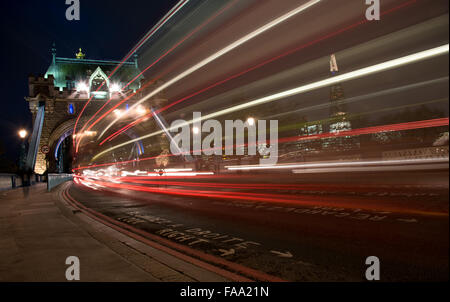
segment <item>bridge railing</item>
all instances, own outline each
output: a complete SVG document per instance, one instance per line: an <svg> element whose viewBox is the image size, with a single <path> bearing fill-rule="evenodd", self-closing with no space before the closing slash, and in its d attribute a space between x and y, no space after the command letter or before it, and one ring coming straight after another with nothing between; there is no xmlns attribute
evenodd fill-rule
<svg viewBox="0 0 450 302"><path fill-rule="evenodd" d="M50 191L55 187L62 183L67 182L65 181L70 181L73 179L73 175L71 174L57 174L49 173L47 179L47 190Z"/></svg>

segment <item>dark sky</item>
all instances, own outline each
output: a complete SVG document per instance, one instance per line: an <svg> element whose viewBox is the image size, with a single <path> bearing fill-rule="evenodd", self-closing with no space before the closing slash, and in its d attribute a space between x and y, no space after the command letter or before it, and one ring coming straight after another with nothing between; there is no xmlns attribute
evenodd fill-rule
<svg viewBox="0 0 450 302"><path fill-rule="evenodd" d="M19 128L25 127L31 130L31 117L24 97L28 95L28 89L27 78L29 74L44 74L51 62L51 46L55 41L57 50L57 56L64 57L73 57L80 46L88 59L122 59L147 31L179 1L175 0L161 0L157 1L141 0L129 0L125 1L111 0L80 0L81 7L80 21L67 21L65 15L66 10L69 6L65 4L66 0L1 0L2 19L2 38L1 55L2 63L1 100L2 108L0 112L0 142L6 150L8 158L16 160L19 142L17 132Z"/></svg>

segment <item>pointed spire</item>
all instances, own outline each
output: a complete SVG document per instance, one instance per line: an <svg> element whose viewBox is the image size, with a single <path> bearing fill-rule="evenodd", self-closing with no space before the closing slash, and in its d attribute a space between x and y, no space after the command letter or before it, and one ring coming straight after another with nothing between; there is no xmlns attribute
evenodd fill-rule
<svg viewBox="0 0 450 302"><path fill-rule="evenodd" d="M55 64L56 62L56 47L55 42L53 42L51 52L52 50L52 63Z"/></svg>
<svg viewBox="0 0 450 302"><path fill-rule="evenodd" d="M338 67L335 55L333 53L330 58L330 72L334 75L335 72L338 72Z"/></svg>

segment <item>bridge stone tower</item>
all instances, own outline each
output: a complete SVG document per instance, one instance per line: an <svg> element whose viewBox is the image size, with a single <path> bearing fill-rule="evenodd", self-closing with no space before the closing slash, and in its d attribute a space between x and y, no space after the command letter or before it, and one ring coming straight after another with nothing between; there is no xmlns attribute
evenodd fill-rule
<svg viewBox="0 0 450 302"><path fill-rule="evenodd" d="M52 48L52 62L44 75L38 76L30 75L28 79L29 94L25 99L28 103L33 119L34 128L31 140L35 137L35 150L32 156L33 160L29 167L37 174L42 174L46 172L69 172L61 170L61 148L70 144L63 144L65 139L70 139L77 116L92 95L92 102L87 106L82 119L78 122L82 124L108 100L120 100L120 94L114 93L118 87L123 87L134 79L132 83L127 87L127 91L120 91L125 94L130 90L137 91L143 81L143 76L139 76L140 72L137 63L137 56L134 57L134 61L124 63L109 80L107 76L121 63L119 61L86 59L81 50L72 58L56 57L56 47ZM96 92L99 83L106 81L106 85ZM34 137L34 131L38 134Z"/></svg>

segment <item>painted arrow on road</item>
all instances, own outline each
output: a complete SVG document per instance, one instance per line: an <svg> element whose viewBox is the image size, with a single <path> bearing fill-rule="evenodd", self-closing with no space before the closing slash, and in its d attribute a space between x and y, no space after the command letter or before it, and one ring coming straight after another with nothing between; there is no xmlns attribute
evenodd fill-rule
<svg viewBox="0 0 450 302"><path fill-rule="evenodd" d="M219 249L217 250L223 254L219 255L223 257L235 254L235 249L226 250L222 249Z"/></svg>
<svg viewBox="0 0 450 302"><path fill-rule="evenodd" d="M291 258L293 257L292 253L288 251L284 252L277 251L271 250L270 252L279 256L280 257L287 258Z"/></svg>

